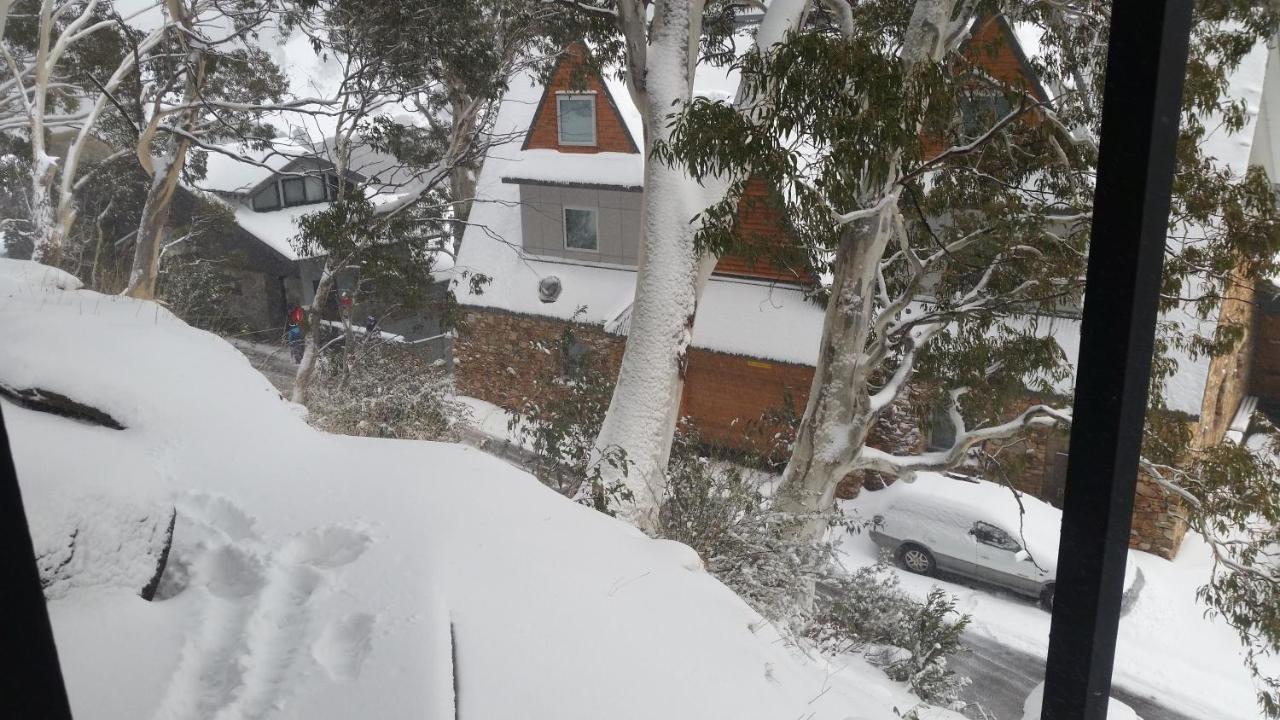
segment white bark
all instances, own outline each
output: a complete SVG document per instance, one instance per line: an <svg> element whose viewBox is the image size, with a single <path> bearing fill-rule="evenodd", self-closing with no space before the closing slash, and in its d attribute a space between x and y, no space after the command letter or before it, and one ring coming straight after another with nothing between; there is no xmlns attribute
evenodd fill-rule
<svg viewBox="0 0 1280 720"><path fill-rule="evenodd" d="M672 168L657 162L646 162L641 224L641 248L630 330L614 394L596 442L597 453L618 447L626 453L626 471L604 464L601 469L606 483L623 482L634 496L634 503L622 509L624 516L642 529L653 529L665 492L665 473L678 416L698 300L715 264L715 258L701 255L694 244L697 227L691 221L694 216L722 196L727 187L703 188L694 183L681 168ZM702 0L658 0L653 7L653 20L646 33L642 3L624 0L618 4L618 24L627 43L627 86L642 115L646 156L656 141L668 139L667 116L691 99L703 8ZM799 25L809 0L776 0L770 7L756 37L767 48L780 41L788 30Z"/></svg>
<svg viewBox="0 0 1280 720"><path fill-rule="evenodd" d="M898 313L909 304L929 266L941 258L936 255L926 261L917 257L908 242L898 206L902 170L895 160L882 188L868 188L868 208L835 215L835 223L845 226L839 244L819 355L808 402L778 493L780 510L817 518L832 509L837 483L852 470L868 469L892 475L907 475L919 469L933 469L957 465L971 445L982 440L1010 436L1045 413L1028 411L1019 421L968 433L958 428L956 445L951 451L920 458L897 458L865 447L866 440L879 415L910 380L917 354L944 325L940 318L931 323L913 322L911 327L896 327ZM961 0L916 0L900 54L907 72L939 61L961 41L972 10L966 5L955 22L951 20ZM882 262L894 237L915 279L901 297L890 300L882 279ZM886 386L873 396L870 392L872 376L896 352L899 358ZM975 307L983 305L988 272L964 299ZM800 527L798 531L818 539L825 526L818 518Z"/></svg>
<svg viewBox="0 0 1280 720"><path fill-rule="evenodd" d="M186 68L183 109L177 112L175 138L170 139L171 145L157 163L153 155L154 144L168 113L163 110L163 93L157 94L153 116L138 142L136 150L140 164L153 178L144 206L136 238L135 252L129 282L124 294L134 298L154 299L163 234L167 225L171 206L191 142L192 132L199 121L199 109L194 105L201 96L205 83L208 58L203 48L208 46L199 36L192 11L183 0L166 0L165 6L170 20L180 29L187 45Z"/></svg>

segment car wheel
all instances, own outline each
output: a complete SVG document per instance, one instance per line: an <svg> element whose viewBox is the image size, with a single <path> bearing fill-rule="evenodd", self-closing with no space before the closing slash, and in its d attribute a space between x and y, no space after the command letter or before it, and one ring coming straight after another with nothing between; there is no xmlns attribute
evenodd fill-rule
<svg viewBox="0 0 1280 720"><path fill-rule="evenodd" d="M907 544L900 549L898 555L899 562L904 569L917 574L926 575L932 575L937 567L933 556L926 548L913 544Z"/></svg>
<svg viewBox="0 0 1280 720"><path fill-rule="evenodd" d="M1055 584L1048 584L1043 590L1040 595L1040 605L1046 610L1052 612L1055 592Z"/></svg>

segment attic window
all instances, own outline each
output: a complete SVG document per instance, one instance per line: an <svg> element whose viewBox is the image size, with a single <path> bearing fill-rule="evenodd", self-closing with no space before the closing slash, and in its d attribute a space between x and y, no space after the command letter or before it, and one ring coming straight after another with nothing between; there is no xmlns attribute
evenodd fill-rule
<svg viewBox="0 0 1280 720"><path fill-rule="evenodd" d="M596 146L596 111L594 94L559 94L557 100L558 140L561 145L588 146Z"/></svg>
<svg viewBox="0 0 1280 720"><path fill-rule="evenodd" d="M255 211L264 211L278 209L280 206L280 199L276 183L271 183L252 197L252 206Z"/></svg>
<svg viewBox="0 0 1280 720"><path fill-rule="evenodd" d="M565 249L575 250L598 251L598 237L597 212L593 209L565 207L564 211Z"/></svg>
<svg viewBox="0 0 1280 720"><path fill-rule="evenodd" d="M983 88L972 91L961 96L959 103L962 131L966 137L977 137L987 132L1014 109L1005 95L991 88Z"/></svg>

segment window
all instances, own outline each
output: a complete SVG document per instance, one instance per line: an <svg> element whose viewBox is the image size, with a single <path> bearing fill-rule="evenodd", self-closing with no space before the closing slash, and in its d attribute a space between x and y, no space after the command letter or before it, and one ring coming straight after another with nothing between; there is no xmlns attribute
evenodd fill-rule
<svg viewBox="0 0 1280 720"><path fill-rule="evenodd" d="M326 190L324 180L319 177L314 177L310 176L305 179L305 201L309 203L323 202L326 198Z"/></svg>
<svg viewBox="0 0 1280 720"><path fill-rule="evenodd" d="M962 131L966 137L975 137L984 134L1010 113L1013 109L1005 95L990 89L983 89L974 91L961 97L959 103Z"/></svg>
<svg viewBox="0 0 1280 720"><path fill-rule="evenodd" d="M338 179L336 175L332 174L327 174L325 177L325 181L327 185L328 195L328 199L335 200L338 196Z"/></svg>
<svg viewBox="0 0 1280 720"><path fill-rule="evenodd" d="M978 542L1003 550L1015 553L1022 549L1019 543L1003 530L993 525L980 521L975 523L970 532Z"/></svg>
<svg viewBox="0 0 1280 720"><path fill-rule="evenodd" d="M567 145L594 146L596 142L595 121L595 95L576 95L564 94L557 97L558 121L558 139L560 144Z"/></svg>
<svg viewBox="0 0 1280 720"><path fill-rule="evenodd" d="M571 208L565 207L564 212L565 248L579 250L598 251L598 239L597 216L596 210L590 209Z"/></svg>
<svg viewBox="0 0 1280 720"><path fill-rule="evenodd" d="M301 178L289 178L282 181L282 185L284 200L284 205L289 206L303 204L307 203L306 196L305 181Z"/></svg>
<svg viewBox="0 0 1280 720"><path fill-rule="evenodd" d="M280 206L280 200L277 185L272 183L252 197L252 206L255 211L262 211L278 209Z"/></svg>
<svg viewBox="0 0 1280 720"><path fill-rule="evenodd" d="M928 450L944 450L949 449L954 445L956 437L955 428L950 416L948 407L942 403L934 407L930 420L928 439Z"/></svg>

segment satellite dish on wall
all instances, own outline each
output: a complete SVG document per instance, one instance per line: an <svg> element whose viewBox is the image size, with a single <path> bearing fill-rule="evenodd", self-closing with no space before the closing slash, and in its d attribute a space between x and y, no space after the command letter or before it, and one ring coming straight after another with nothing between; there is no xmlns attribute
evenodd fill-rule
<svg viewBox="0 0 1280 720"><path fill-rule="evenodd" d="M562 290L562 284L559 278L553 275L549 275L540 279L538 287L538 293L540 301L544 303L554 303L558 298Z"/></svg>

